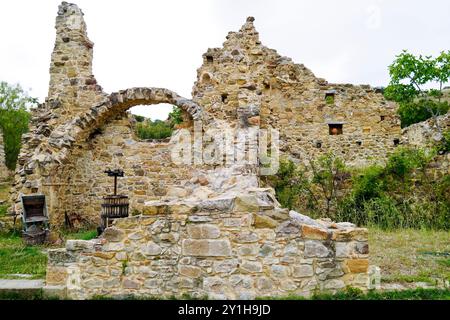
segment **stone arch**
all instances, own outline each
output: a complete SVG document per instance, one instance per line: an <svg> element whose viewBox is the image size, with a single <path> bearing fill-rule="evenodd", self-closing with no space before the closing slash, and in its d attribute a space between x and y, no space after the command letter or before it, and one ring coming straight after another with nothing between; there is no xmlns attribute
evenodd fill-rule
<svg viewBox="0 0 450 320"><path fill-rule="evenodd" d="M60 149L59 153L56 157L59 163L63 161L69 149L78 141L84 140L94 130L101 126L114 116L127 110L136 105L150 105L162 103L172 104L180 108L184 111L191 115L193 120L197 120L208 121L209 117L207 117L200 106L191 100L182 97L170 90L162 88L156 88L141 87L122 90L112 93L101 103L90 108L90 110L77 116L67 123L60 126L53 131L49 138L49 145L54 147Z"/></svg>
<svg viewBox="0 0 450 320"><path fill-rule="evenodd" d="M20 164L19 172L26 173L16 180L15 191L11 199L15 202L14 210L17 214L22 212L20 198L22 194L37 193L52 194L52 206L57 208L60 196L55 194L60 191L50 191L48 185L53 183L55 173L72 162L73 154L79 145L87 142L95 131L113 122L118 117L123 116L124 112L137 105L150 105L162 103L174 104L191 116L194 121L199 120L209 122L212 118L205 113L200 106L191 100L185 98L170 90L163 88L140 87L122 90L104 96L100 102L95 104L84 112L79 112L70 119L55 127L47 138L43 139L37 146L33 147L32 155L24 163Z"/></svg>

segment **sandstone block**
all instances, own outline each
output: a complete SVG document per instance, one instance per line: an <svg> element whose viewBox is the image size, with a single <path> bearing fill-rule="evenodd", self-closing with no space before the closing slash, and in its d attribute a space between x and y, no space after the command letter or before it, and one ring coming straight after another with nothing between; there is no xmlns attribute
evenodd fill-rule
<svg viewBox="0 0 450 320"><path fill-rule="evenodd" d="M324 228L308 225L303 224L302 227L302 237L306 239L322 240L326 240L330 236L331 238L331 233L329 236L329 232Z"/></svg>
<svg viewBox="0 0 450 320"><path fill-rule="evenodd" d="M151 242L150 242L142 246L141 247L141 251L144 255L149 256L155 256L161 254L162 250L162 249L158 244Z"/></svg>
<svg viewBox="0 0 450 320"><path fill-rule="evenodd" d="M304 265L293 266L293 276L297 278L310 277L314 275L313 266L311 265L306 264Z"/></svg>
<svg viewBox="0 0 450 320"><path fill-rule="evenodd" d="M125 233L121 230L113 226L114 227L109 227L104 230L101 237L111 242L118 242L124 239Z"/></svg>
<svg viewBox="0 0 450 320"><path fill-rule="evenodd" d="M330 251L322 242L314 240L307 240L309 241L305 241L305 250L304 254L306 258L313 257L327 257L330 253Z"/></svg>
<svg viewBox="0 0 450 320"><path fill-rule="evenodd" d="M190 238L197 239L214 239L219 238L220 234L220 231L218 227L214 225L210 224L189 224L187 227L188 234Z"/></svg>
<svg viewBox="0 0 450 320"><path fill-rule="evenodd" d="M182 242L182 254L189 256L208 256L212 257L229 256L231 255L231 246L228 240L209 240L184 239Z"/></svg>
<svg viewBox="0 0 450 320"><path fill-rule="evenodd" d="M348 259L344 261L344 269L346 272L355 273L364 273L368 271L369 263L368 259Z"/></svg>
<svg viewBox="0 0 450 320"><path fill-rule="evenodd" d="M277 221L267 216L266 216L259 214L254 214L253 216L254 220L253 224L255 228L269 228L273 229L277 227L280 224Z"/></svg>
<svg viewBox="0 0 450 320"><path fill-rule="evenodd" d="M252 261L243 261L241 265L240 266L240 270L250 273L257 273L262 272L263 268L261 263L260 262Z"/></svg>
<svg viewBox="0 0 450 320"><path fill-rule="evenodd" d="M178 268L179 274L187 277L196 278L200 277L202 273L201 268L193 266L185 265L180 265Z"/></svg>
<svg viewBox="0 0 450 320"><path fill-rule="evenodd" d="M66 281L68 276L67 269L66 267L58 266L49 266L47 267L46 278L46 284L49 285L66 285Z"/></svg>

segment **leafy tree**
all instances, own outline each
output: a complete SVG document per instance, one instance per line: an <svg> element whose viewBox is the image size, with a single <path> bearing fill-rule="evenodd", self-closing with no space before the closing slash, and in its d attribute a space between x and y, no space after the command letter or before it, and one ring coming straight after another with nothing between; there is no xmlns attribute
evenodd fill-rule
<svg viewBox="0 0 450 320"><path fill-rule="evenodd" d="M438 57L434 58L430 56L416 56L404 50L401 54L397 55L395 61L389 66L390 82L384 93L386 98L400 103L399 113L401 120L402 128L432 117L435 118L440 115L446 113L449 109L449 105L447 101L442 101L443 93L443 86L450 81L450 51L440 53Z"/></svg>
<svg viewBox="0 0 450 320"><path fill-rule="evenodd" d="M183 122L182 111L179 107L173 106L173 108L171 112L169 114L169 119L173 125L178 124L179 124Z"/></svg>
<svg viewBox="0 0 450 320"><path fill-rule="evenodd" d="M0 82L0 127L3 133L6 165L9 169L13 170L15 169L17 160L21 145L21 140L22 134L28 131L28 125L30 118L30 116L27 110L31 106L37 103L37 99L29 96L22 88L19 84L11 85L5 82Z"/></svg>

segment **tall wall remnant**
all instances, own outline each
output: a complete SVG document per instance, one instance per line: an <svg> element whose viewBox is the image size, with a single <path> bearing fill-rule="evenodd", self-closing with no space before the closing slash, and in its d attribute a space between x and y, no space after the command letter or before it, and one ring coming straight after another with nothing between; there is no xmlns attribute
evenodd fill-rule
<svg viewBox="0 0 450 320"><path fill-rule="evenodd" d="M204 60L203 65L198 70L198 78L193 90L193 99L216 117L229 120L239 117L244 107L251 106L259 111L259 115L253 121L259 121L262 128L272 127L280 130L281 151L294 160L303 161L331 151L342 157L349 165L360 166L376 161L383 161L396 145L395 140L401 138L400 122L396 113L396 104L385 100L380 89L371 87L367 85L333 84L318 78L303 65L294 63L290 58L281 56L274 50L263 46L253 23L254 19L250 16L239 32L230 32L222 48L209 49L203 56Z"/></svg>
<svg viewBox="0 0 450 320"><path fill-rule="evenodd" d="M7 168L5 160L5 155L3 138L3 134L1 130L0 131L0 182L3 180L7 179L11 174L10 170Z"/></svg>
<svg viewBox="0 0 450 320"><path fill-rule="evenodd" d="M189 294L226 298L252 298L260 295L309 294L315 290L336 290L350 285L366 289L369 285L367 230L348 223L336 223L326 220L314 220L280 207L270 188L259 188L258 164L249 167L240 164L229 166L176 164L169 158L174 144L170 141L143 142L136 139L127 109L139 104L170 103L180 107L188 118L220 131L227 127L240 128L246 135L251 129L274 128L279 129L283 153L296 160L302 161L328 151L338 152L354 166L373 161L382 161L395 146L393 140L399 138L400 129L394 105L384 100L378 89L367 86L337 85L315 77L312 72L262 45L250 16L239 32L229 32L223 48L207 50L190 100L164 88L132 88L108 94L103 91L92 74L93 43L88 38L82 12L76 5L63 2L59 7L56 23L57 36L51 62L49 95L45 102L34 110L31 130L24 137L13 189L14 211L21 213L20 195L40 192L47 196L52 226L62 226L65 214L77 213L93 225L98 223L102 196L111 193L111 181L102 173L106 167L121 167L126 175L120 181L119 190L129 196L135 216L118 220L113 227L106 229L102 238L91 241L68 241L65 249L50 250L47 277L48 285L63 285L71 297L86 298L96 294ZM243 137L239 136L232 142L238 144Z"/></svg>

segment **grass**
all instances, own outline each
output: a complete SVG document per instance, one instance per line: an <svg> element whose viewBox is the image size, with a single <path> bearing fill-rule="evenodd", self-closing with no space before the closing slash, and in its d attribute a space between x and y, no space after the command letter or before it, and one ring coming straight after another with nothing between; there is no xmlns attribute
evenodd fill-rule
<svg viewBox="0 0 450 320"><path fill-rule="evenodd" d="M445 280L450 281L450 231L444 231L414 230L411 229L390 231L384 231L377 228L370 228L369 231L370 264L381 267L382 281L387 282L399 282L403 283L418 282L427 282L431 284L435 284L437 280Z"/></svg>
<svg viewBox="0 0 450 320"><path fill-rule="evenodd" d="M97 230L81 230L81 231L65 233L64 235L67 240L89 240L93 239L97 237Z"/></svg>
<svg viewBox="0 0 450 320"><path fill-rule="evenodd" d="M353 288L348 288L334 294L316 294L309 298L305 298L301 296L290 295L282 297L259 297L255 300L450 300L450 289L418 289L398 291L380 292L370 291L364 294L361 290ZM178 299L172 296L167 298L159 296L136 296L130 295L120 298L115 298L108 296L99 295L91 298L91 300L207 300L207 297L193 298L188 295L183 296ZM0 300L58 300L58 297L47 297L41 291L36 293L30 294L15 292L0 293Z"/></svg>
<svg viewBox="0 0 450 320"><path fill-rule="evenodd" d="M23 243L19 233L11 233L7 234L0 234L0 278L11 278L10 274L28 274L32 275L32 278L44 278L46 273L47 257L43 250L43 246L27 246Z"/></svg>
<svg viewBox="0 0 450 320"><path fill-rule="evenodd" d="M283 297L265 297L257 298L257 300L450 300L450 289L422 289L422 288L398 291L390 291L380 292L371 290L364 294L361 290L354 288L347 288L334 294L328 294L324 293L320 294L314 294L310 299L299 296L292 295Z"/></svg>

